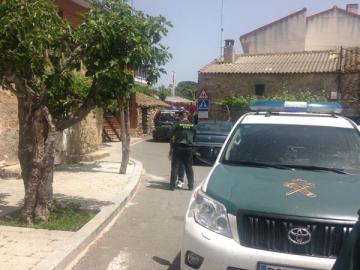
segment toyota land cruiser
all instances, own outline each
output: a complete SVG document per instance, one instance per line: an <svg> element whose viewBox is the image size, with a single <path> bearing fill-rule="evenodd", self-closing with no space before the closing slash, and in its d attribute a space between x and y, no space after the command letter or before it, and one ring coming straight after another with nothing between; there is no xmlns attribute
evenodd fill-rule
<svg viewBox="0 0 360 270"><path fill-rule="evenodd" d="M194 192L187 211L181 256L181 269L228 270L303 270L313 269L330 270L345 240L357 219L357 211L360 207L360 135L358 126L349 119L340 116L341 106L336 103L319 104L280 102L258 102L252 104L253 112L246 114L238 120L227 139L209 175Z"/></svg>

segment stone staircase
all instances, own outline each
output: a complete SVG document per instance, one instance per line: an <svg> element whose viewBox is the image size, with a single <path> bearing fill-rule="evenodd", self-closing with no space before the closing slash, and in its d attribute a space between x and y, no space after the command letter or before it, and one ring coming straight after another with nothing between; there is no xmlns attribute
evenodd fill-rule
<svg viewBox="0 0 360 270"><path fill-rule="evenodd" d="M112 142L121 141L120 133L121 133L120 123L118 119L115 115L108 113L104 113L103 130L103 141L106 142Z"/></svg>

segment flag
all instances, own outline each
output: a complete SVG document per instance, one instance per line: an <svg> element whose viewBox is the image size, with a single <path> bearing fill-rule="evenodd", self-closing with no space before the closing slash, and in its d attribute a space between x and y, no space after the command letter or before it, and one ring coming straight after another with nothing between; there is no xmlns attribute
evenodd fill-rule
<svg viewBox="0 0 360 270"><path fill-rule="evenodd" d="M333 270L359 270L360 268L360 219L355 225L351 232L347 238L344 242L339 255L332 269Z"/></svg>

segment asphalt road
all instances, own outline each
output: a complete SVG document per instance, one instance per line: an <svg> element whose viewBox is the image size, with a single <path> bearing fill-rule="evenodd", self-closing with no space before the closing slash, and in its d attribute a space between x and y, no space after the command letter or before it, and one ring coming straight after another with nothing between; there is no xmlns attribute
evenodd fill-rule
<svg viewBox="0 0 360 270"><path fill-rule="evenodd" d="M142 162L146 171L143 177L138 191L112 227L103 237L96 241L85 255L73 269L78 270L102 269L107 270L160 270L164 269L171 270L178 270L180 263L180 250L186 209L192 192L185 189L168 190L168 186L170 171L170 162L168 158L169 143L152 142L150 139L133 146L131 156ZM210 167L200 166L194 166L195 184L199 184L206 176L210 170Z"/></svg>

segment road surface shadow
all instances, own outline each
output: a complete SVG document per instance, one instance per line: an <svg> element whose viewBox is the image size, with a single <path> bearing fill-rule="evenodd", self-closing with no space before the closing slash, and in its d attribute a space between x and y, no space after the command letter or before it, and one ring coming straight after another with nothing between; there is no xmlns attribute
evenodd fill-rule
<svg viewBox="0 0 360 270"><path fill-rule="evenodd" d="M169 143L169 141L164 139L163 140L159 139L155 140L151 138L149 139L147 139L146 142L161 143Z"/></svg>
<svg viewBox="0 0 360 270"><path fill-rule="evenodd" d="M177 255L172 262L169 261L161 258L157 256L153 256L152 259L157 263L166 266L170 266L166 269L169 270L179 270L180 268L180 259L181 261L180 250Z"/></svg>
<svg viewBox="0 0 360 270"><path fill-rule="evenodd" d="M9 205L9 202L5 199L11 196L10 195L9 193L0 193L0 217L3 216L4 216L20 208L23 204L23 200L22 200L18 203L15 205Z"/></svg>
<svg viewBox="0 0 360 270"><path fill-rule="evenodd" d="M101 201L94 199L87 198L75 196L69 196L65 194L57 193L55 193L54 196L55 199L61 202L69 202L77 204L79 204L82 208L87 209L95 210L99 210L104 206L106 206L114 204L113 202L109 201Z"/></svg>
<svg viewBox="0 0 360 270"><path fill-rule="evenodd" d="M90 173L99 173L97 172L112 174L118 174L119 166L119 162L100 161L96 161L94 162L85 163L67 164L63 164L57 165L55 169L57 173L58 172L64 172L79 173L83 172ZM108 164L105 167L104 164ZM110 165L113 164L112 166Z"/></svg>
<svg viewBox="0 0 360 270"><path fill-rule="evenodd" d="M154 189L169 190L169 184L168 182L154 181L148 181L149 185L146 187L149 188Z"/></svg>
<svg viewBox="0 0 360 270"><path fill-rule="evenodd" d="M169 190L169 184L168 182L154 181L148 181L149 185L148 184L147 188L156 189L165 190ZM189 191L186 184L181 188L177 187L175 189L179 191Z"/></svg>

